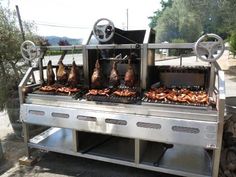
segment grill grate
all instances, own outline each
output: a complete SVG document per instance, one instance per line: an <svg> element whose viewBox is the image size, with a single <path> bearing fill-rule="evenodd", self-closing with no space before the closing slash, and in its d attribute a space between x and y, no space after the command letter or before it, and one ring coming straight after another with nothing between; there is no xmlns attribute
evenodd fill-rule
<svg viewBox="0 0 236 177"><path fill-rule="evenodd" d="M57 95L62 96L73 97L71 98L78 100L76 99L81 99L83 96L87 91L87 89L81 89L77 92L71 92L70 94L68 93L59 92L51 91L41 91L38 89L34 91L33 90L32 94L47 95L54 95L52 96Z"/></svg>
<svg viewBox="0 0 236 177"><path fill-rule="evenodd" d="M131 104L135 104L139 103L141 99L139 98L141 97L122 97L116 96L112 94L113 95L108 96L96 95L87 95L86 98L87 101L91 101L106 102L118 103Z"/></svg>
<svg viewBox="0 0 236 177"><path fill-rule="evenodd" d="M189 106L201 107L205 107L209 106L209 104L205 104L191 103L185 103L177 102L166 100L154 100L147 98L149 97L144 96L142 99L142 101L149 103L153 103L168 104L178 105Z"/></svg>
<svg viewBox="0 0 236 177"><path fill-rule="evenodd" d="M88 101L92 101L105 102L120 103L129 104L136 104L140 103L141 99L139 95L140 95L137 88L131 88L133 89L128 88L132 91L134 91L136 92L136 96L129 96L127 97L115 95L113 92L117 90L115 89L111 89L109 96L103 95L94 95L88 94L90 95L85 95L85 99ZM122 90L127 89L127 87L119 87L118 90Z"/></svg>

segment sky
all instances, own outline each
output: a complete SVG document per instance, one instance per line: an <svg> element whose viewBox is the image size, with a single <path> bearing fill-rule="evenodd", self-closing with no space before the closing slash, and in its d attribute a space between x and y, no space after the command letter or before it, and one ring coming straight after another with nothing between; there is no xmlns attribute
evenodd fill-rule
<svg viewBox="0 0 236 177"><path fill-rule="evenodd" d="M128 29L147 29L149 22L148 17L153 15L153 12L160 8L160 0L118 0L114 1L110 0L45 0L3 0L3 4L8 7L14 10L16 5L20 6L19 7L22 20L27 21L34 21L37 26L37 34L43 36L47 36L51 35L56 36L65 36L75 38L83 38L87 36L91 31L95 22L100 18L107 18L114 22L115 27L122 29L126 29L127 25L127 8L128 10Z"/></svg>

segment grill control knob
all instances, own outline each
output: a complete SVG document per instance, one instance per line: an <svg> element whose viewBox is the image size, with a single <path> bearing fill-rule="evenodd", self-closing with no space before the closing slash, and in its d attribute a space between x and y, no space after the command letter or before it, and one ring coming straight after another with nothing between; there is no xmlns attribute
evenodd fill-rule
<svg viewBox="0 0 236 177"><path fill-rule="evenodd" d="M203 61L210 62L214 62L221 57L223 53L225 48L223 39L219 36L215 34L206 34L202 36L197 40L197 41L194 46L194 51L197 57L198 57Z"/></svg>
<svg viewBox="0 0 236 177"><path fill-rule="evenodd" d="M21 45L20 49L21 53L22 56L25 60L30 61L34 59L38 56L37 54L37 50L35 44L31 41L28 40L24 41Z"/></svg>
<svg viewBox="0 0 236 177"><path fill-rule="evenodd" d="M100 18L102 19L98 19L95 23L93 27L93 33L96 39L100 42L106 42L113 38L115 32L115 28L113 22L111 20L104 18ZM103 23L106 22L105 24Z"/></svg>

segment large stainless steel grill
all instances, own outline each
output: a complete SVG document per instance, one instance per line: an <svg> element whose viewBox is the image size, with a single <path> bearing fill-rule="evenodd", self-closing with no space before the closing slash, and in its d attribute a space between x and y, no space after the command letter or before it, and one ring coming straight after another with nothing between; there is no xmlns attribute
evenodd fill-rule
<svg viewBox="0 0 236 177"><path fill-rule="evenodd" d="M201 177L217 176L219 165L223 128L225 91L224 84L224 74L215 60L220 57L224 48L219 37L212 34L208 36L215 37L215 41L202 42L204 35L195 43L173 44L160 44L154 43L155 33L151 30L124 31L116 28L109 20L107 25L97 25L98 21L95 25L94 29L85 44L76 46L44 46L38 47L31 43L22 43L23 56L28 59L38 58L38 66L29 69L19 86L19 90L21 105L21 118L24 130L24 136L28 149L28 157L30 157L30 149L35 148L119 164L156 171L184 176ZM82 91L71 95L42 93L37 90L46 80L45 73L46 68L43 64L44 56L47 50L63 50L62 59L66 52L78 49L82 50L83 65L79 66L80 72L80 87ZM131 53L135 53L135 58L132 62L137 79L135 87L139 94L134 97L122 98L115 96L108 97L104 96L94 96L86 97L86 93L91 89L91 77L96 60L100 59L101 67L104 73L104 78L108 78L112 60L121 60L118 67L122 84L127 64L126 54L128 57ZM209 62L208 66L189 67L185 66L155 66L155 49L194 49L199 57ZM151 89L160 87L167 89L189 89L193 91L205 91L209 97L210 104L196 104L175 102L162 99L153 101L145 97L145 92ZM29 123L51 127L46 131L34 137L30 136ZM33 75L39 76L39 81L29 82ZM103 87L108 89L109 85L105 79ZM124 87L121 83L120 90ZM57 68L57 64L52 67Z"/></svg>

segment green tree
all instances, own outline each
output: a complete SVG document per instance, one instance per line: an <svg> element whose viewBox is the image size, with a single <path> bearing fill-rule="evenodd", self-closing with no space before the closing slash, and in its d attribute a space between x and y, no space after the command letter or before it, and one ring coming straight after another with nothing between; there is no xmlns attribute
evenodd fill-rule
<svg viewBox="0 0 236 177"><path fill-rule="evenodd" d="M150 17L151 22L150 25L151 27L156 26L157 34L157 38L159 41L165 40L171 41L171 39L178 38L183 38L185 41L190 42L194 41L195 38L203 33L214 33L218 34L225 39L236 29L236 5L235 0L180 0L174 0L171 4L167 4L164 8L155 12L153 17ZM172 22L174 18L175 22ZM170 19L170 22L167 20ZM191 36L193 36L191 40Z"/></svg>
<svg viewBox="0 0 236 177"><path fill-rule="evenodd" d="M218 5L220 8L220 16L222 17L222 21L219 28L219 32L227 32L229 34L234 32L236 28L236 5L235 0L218 0Z"/></svg>
<svg viewBox="0 0 236 177"><path fill-rule="evenodd" d="M231 51L234 57L236 56L236 31L232 32L232 33L230 37L229 44L230 42L230 53Z"/></svg>
<svg viewBox="0 0 236 177"><path fill-rule="evenodd" d="M23 41L21 33L18 27L18 24L15 12L11 12L9 9L3 8L0 4L0 84L0 110L3 110L5 108L7 100L13 96L14 97L19 94L17 92L17 87L21 78L22 78L24 72L26 68L26 63L22 59L20 52L20 46ZM24 22L24 26L26 38L33 40L37 38L34 34L32 30L33 28L33 24Z"/></svg>
<svg viewBox="0 0 236 177"><path fill-rule="evenodd" d="M148 17L151 21L150 20L149 27L151 28L155 28L157 26L157 22L160 17L161 17L163 12L164 12L166 8L171 7L173 3L173 0L168 0L164 1L166 0L161 0L161 10L159 10L155 11L153 16L149 17Z"/></svg>
<svg viewBox="0 0 236 177"><path fill-rule="evenodd" d="M202 26L200 22L200 17L195 13L188 10L188 2L187 4L185 0L176 0L171 7L166 8L162 15L158 20L156 30L157 42L170 41L174 39L182 39L187 42L194 42L201 35L202 31Z"/></svg>

